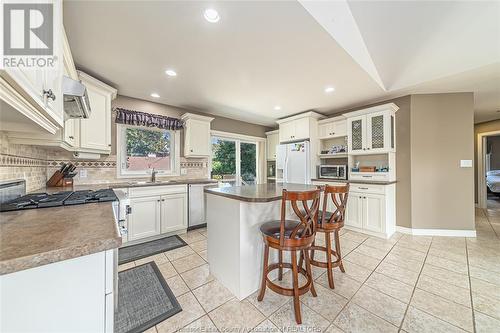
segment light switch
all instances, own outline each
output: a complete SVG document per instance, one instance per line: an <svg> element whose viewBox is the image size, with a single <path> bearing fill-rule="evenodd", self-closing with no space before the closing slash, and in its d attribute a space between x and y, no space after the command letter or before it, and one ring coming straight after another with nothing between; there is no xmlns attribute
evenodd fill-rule
<svg viewBox="0 0 500 333"><path fill-rule="evenodd" d="M460 167L463 168L472 168L473 166L472 160L460 160Z"/></svg>
<svg viewBox="0 0 500 333"><path fill-rule="evenodd" d="M82 178L87 178L87 170L85 169L80 169L79 172L79 177Z"/></svg>
<svg viewBox="0 0 500 333"><path fill-rule="evenodd" d="M181 175L187 175L187 168L181 168L180 171Z"/></svg>

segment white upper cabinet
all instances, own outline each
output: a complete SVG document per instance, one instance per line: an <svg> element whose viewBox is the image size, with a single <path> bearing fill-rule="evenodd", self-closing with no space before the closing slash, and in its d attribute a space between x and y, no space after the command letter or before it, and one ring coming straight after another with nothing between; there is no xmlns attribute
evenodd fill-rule
<svg viewBox="0 0 500 333"><path fill-rule="evenodd" d="M111 151L111 103L117 94L117 90L82 72L78 72L81 82L86 86L90 104L91 113L89 118L79 120L79 137L80 141L79 148L91 152L109 154Z"/></svg>
<svg viewBox="0 0 500 333"><path fill-rule="evenodd" d="M331 138L342 137L347 135L347 122L344 117L340 118L337 117L333 118L322 120L318 122L318 135L319 139L326 139Z"/></svg>
<svg viewBox="0 0 500 333"><path fill-rule="evenodd" d="M279 125L279 142L290 142L317 138L317 131L318 129L317 120L322 116L319 114L311 111L277 121Z"/></svg>
<svg viewBox="0 0 500 333"><path fill-rule="evenodd" d="M395 152L395 112L399 109L394 103L382 105L346 114L347 122L348 150L350 154L367 154Z"/></svg>
<svg viewBox="0 0 500 333"><path fill-rule="evenodd" d="M211 146L210 141L211 137L210 130L211 130L210 123L214 118L189 113L185 113L181 118L184 122L184 157L205 157L211 155Z"/></svg>
<svg viewBox="0 0 500 333"><path fill-rule="evenodd" d="M266 132L267 140L267 160L276 160L277 153L276 148L277 150L277 145L279 145L279 132L280 131L276 130L274 131Z"/></svg>
<svg viewBox="0 0 500 333"><path fill-rule="evenodd" d="M62 1L55 0L33 1L36 2L53 4L53 36L45 36L42 31L40 38L30 38L28 42L23 40L24 49L29 47L34 54L30 54L30 59L39 59L38 63L44 62L47 66L36 67L6 66L4 70L0 70L0 98L10 105L16 110L51 134L55 134L58 128L64 127L64 118L62 88L63 62L63 52L61 31L63 31L62 18ZM43 55L44 50L48 46L44 44L52 38L53 48L53 55Z"/></svg>

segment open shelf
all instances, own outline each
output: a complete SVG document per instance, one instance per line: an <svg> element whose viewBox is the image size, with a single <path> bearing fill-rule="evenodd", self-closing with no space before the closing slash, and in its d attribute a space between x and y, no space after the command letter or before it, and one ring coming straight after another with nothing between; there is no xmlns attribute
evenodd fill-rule
<svg viewBox="0 0 500 333"><path fill-rule="evenodd" d="M336 154L318 154L319 157L323 159L330 158L346 158L348 157L347 153L340 153Z"/></svg>

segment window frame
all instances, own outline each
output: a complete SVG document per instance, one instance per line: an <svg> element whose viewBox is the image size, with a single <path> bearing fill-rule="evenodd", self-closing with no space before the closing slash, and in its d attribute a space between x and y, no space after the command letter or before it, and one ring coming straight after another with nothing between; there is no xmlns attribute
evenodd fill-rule
<svg viewBox="0 0 500 333"><path fill-rule="evenodd" d="M154 127L139 126L122 124L117 124L117 130L116 134L117 147L116 151L117 157L117 178L149 178L151 175L152 169L146 169L142 171L127 171L124 167L126 163L126 158L127 154L126 149L126 140L125 135L128 128L152 130L153 131L163 132L167 131L170 132L170 138L171 142L170 147L171 169L170 171L164 170L156 170L159 177L180 176L180 131L176 130L167 130Z"/></svg>

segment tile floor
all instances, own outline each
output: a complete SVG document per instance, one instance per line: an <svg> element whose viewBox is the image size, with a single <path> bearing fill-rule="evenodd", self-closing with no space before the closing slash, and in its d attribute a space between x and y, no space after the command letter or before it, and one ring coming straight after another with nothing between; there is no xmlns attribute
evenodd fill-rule
<svg viewBox="0 0 500 333"><path fill-rule="evenodd" d="M255 332L301 331L354 332L500 332L500 210L476 210L477 238L449 237L430 237L395 234L389 241L349 231L343 230L341 237L346 273L335 270L335 290L329 289L326 275L322 269L314 269L313 274L315 278L318 298L307 294L301 297L303 322L301 326L295 324L291 299L274 293L268 289L263 302L258 302L255 294L242 301L235 299L229 291L210 275L206 257L206 230L193 231L180 236L190 245L119 267L123 269L152 260L156 262L182 307L183 311L150 329L147 333L239 331L243 329ZM282 283L290 283L290 277L287 273Z"/></svg>

